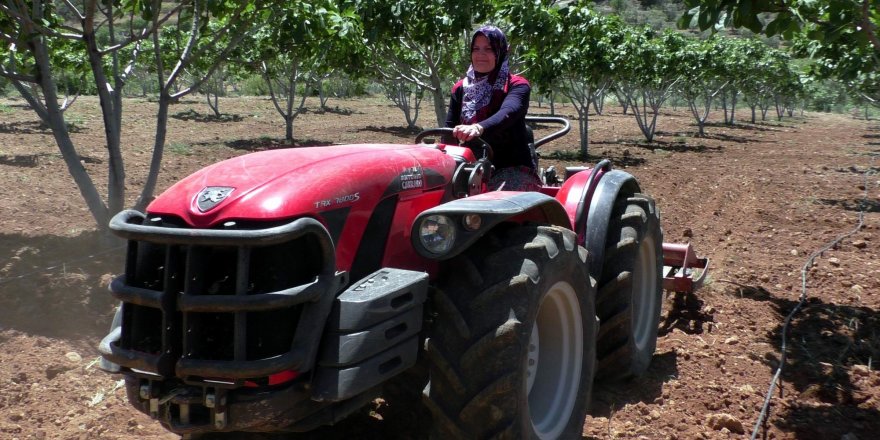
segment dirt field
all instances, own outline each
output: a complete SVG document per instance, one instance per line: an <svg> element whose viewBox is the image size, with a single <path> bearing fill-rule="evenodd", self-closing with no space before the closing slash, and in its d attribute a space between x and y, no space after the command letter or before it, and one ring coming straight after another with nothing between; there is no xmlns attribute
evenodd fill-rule
<svg viewBox="0 0 880 440"><path fill-rule="evenodd" d="M743 110L736 126L709 125L706 138L694 137L695 127L683 109L663 111L654 144L645 144L632 117L608 107L603 116L591 116L591 164L605 157L639 178L644 189L659 201L666 242L690 242L711 261L710 281L692 297L667 297L655 359L646 376L627 383L598 384L584 438L695 439L747 438L753 430L781 355L781 335L787 330L787 356L779 392L775 393L760 439L871 439L880 431L880 177L880 123L841 115L809 114L780 122L748 124ZM113 305L107 287L111 274L121 271L121 244L96 238L94 224L60 157L51 133L43 129L22 101L0 101L0 439L177 439L127 405L118 378L96 369L96 345L109 326ZM221 100L221 110L231 116L220 121L207 117L208 109L201 101L188 101L173 107L160 189L211 162L275 144L284 128L269 101L262 99ZM414 134L400 128L404 117L383 99L329 102L331 111L317 112L315 101L295 123L296 145L369 142L410 142ZM405 412L377 403L377 407L312 436L276 436L272 438L417 439L422 431ZM134 197L144 181L154 132L155 103L132 99L125 103L123 140L130 197ZM82 97L67 114L84 164L102 189L106 180L106 157L96 100ZM544 156L553 150L576 150L577 138L572 134L547 146ZM806 301L787 329L782 326L805 287ZM431 127L430 115L424 112L419 123ZM556 111L573 118L573 109L564 107ZM548 112L533 105L533 113ZM545 159L543 165L563 163ZM810 255L830 247L812 260Z"/></svg>

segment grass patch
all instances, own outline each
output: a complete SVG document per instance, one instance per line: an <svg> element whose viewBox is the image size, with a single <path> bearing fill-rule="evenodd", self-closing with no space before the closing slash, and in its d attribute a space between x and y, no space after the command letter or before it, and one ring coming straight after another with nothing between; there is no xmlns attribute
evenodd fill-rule
<svg viewBox="0 0 880 440"><path fill-rule="evenodd" d="M169 143L167 147L170 153L178 155L188 156L192 154L192 148L187 144L179 142L173 142Z"/></svg>
<svg viewBox="0 0 880 440"><path fill-rule="evenodd" d="M86 125L86 121L85 117L77 114L71 113L64 113L64 121L69 132L80 132L84 129Z"/></svg>
<svg viewBox="0 0 880 440"><path fill-rule="evenodd" d="M0 113L7 114L14 113L15 109L8 105L4 104L0 104Z"/></svg>

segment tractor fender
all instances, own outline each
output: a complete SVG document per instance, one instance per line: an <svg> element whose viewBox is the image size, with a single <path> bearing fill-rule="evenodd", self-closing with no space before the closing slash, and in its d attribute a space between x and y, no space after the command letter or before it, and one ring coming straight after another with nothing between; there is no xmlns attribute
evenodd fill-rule
<svg viewBox="0 0 880 440"><path fill-rule="evenodd" d="M534 192L493 191L448 202L424 211L416 217L412 225L411 240L416 251L425 258L436 260L444 260L455 256L467 249L488 232L501 223L509 221L518 222L534 222L559 226L571 229L571 223L565 210L560 202L554 198L542 193ZM421 241L419 232L422 223L427 217L436 215L444 216L450 219L450 225L454 228L455 240L451 247L443 253L434 253L427 249ZM465 216L473 214L479 215L479 225L477 228L465 226Z"/></svg>
<svg viewBox="0 0 880 440"><path fill-rule="evenodd" d="M596 187L591 199L583 201L590 205L585 219L576 219L577 223L586 222L584 247L588 250L590 256L589 265L590 273L596 278L602 273L608 228L616 200L621 193L633 194L640 192L640 187L635 177L628 173L618 170L612 170L603 174Z"/></svg>

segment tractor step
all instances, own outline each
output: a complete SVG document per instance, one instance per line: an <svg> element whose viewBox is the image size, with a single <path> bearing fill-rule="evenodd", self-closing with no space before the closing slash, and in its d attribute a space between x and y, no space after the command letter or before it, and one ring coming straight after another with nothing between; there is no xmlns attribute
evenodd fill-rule
<svg viewBox="0 0 880 440"><path fill-rule="evenodd" d="M664 271L663 288L668 291L683 293L691 293L698 289L702 286L708 272L709 264L709 259L704 257L698 257L691 244L662 243Z"/></svg>

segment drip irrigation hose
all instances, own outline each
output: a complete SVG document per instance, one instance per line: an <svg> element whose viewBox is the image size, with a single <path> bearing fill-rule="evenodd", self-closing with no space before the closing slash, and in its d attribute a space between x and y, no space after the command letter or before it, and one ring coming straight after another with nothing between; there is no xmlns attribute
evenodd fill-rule
<svg viewBox="0 0 880 440"><path fill-rule="evenodd" d="M872 154L870 165L863 175L864 185L863 183L864 193L860 206L858 224L854 229L840 236L809 256L801 271L801 292L798 303L787 316L784 322L781 333L781 353L778 367L772 379L759 416L752 433L751 440L755 440L761 427L766 420L771 400L782 373L786 361L787 341L787 335L790 324L793 318L806 302L807 298L806 280L809 268L813 265L815 258L836 245L846 238L858 232L864 224L864 215L868 198L868 176L874 174L874 160L879 154Z"/></svg>

